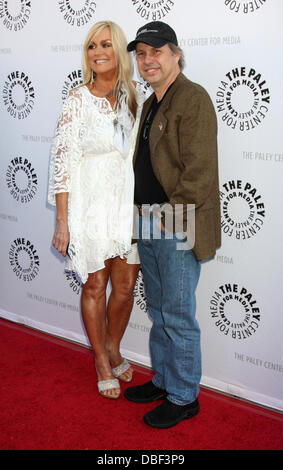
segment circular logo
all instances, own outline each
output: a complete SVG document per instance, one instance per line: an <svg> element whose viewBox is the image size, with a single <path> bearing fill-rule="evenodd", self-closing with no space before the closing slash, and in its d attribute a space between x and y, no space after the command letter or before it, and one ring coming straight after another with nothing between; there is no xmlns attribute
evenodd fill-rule
<svg viewBox="0 0 283 470"><path fill-rule="evenodd" d="M238 284L229 284L231 283L220 286L213 294L210 301L210 315L213 320L215 325L221 333L236 340L248 339L259 329L261 317L260 310L254 297L247 289L246 287L243 287Z"/></svg>
<svg viewBox="0 0 283 470"><path fill-rule="evenodd" d="M35 196L37 191L38 180L36 172L34 168L30 162L27 158L20 157L16 157L11 160L6 171L6 183L10 193L14 200L18 201L16 202L26 203L30 202Z"/></svg>
<svg viewBox="0 0 283 470"><path fill-rule="evenodd" d="M266 0L249 0L251 1L243 0L224 0L224 3L227 8L231 11L232 11L236 13L242 13L246 14L254 12L258 10L261 6L265 4Z"/></svg>
<svg viewBox="0 0 283 470"><path fill-rule="evenodd" d="M30 241L23 238L16 238L12 243L9 252L9 259L11 267L17 278L27 282L32 281L38 275L40 263L38 254L34 246Z"/></svg>
<svg viewBox="0 0 283 470"><path fill-rule="evenodd" d="M244 67L237 67L228 72L218 88L216 95L216 107L217 111L221 116L222 121L230 128L242 131L248 131L254 129L263 122L268 112L270 103L270 93L266 81L261 74L254 69L243 66Z"/></svg>
<svg viewBox="0 0 283 470"><path fill-rule="evenodd" d="M73 70L66 78L63 85L62 92L62 99L63 101L67 98L68 94L71 89L75 88L83 83L83 73L81 69L76 69L78 70Z"/></svg>
<svg viewBox="0 0 283 470"><path fill-rule="evenodd" d="M69 285L69 286L75 294L79 295L81 291L82 283L79 277L76 272L72 271L67 271L65 272L67 281Z"/></svg>
<svg viewBox="0 0 283 470"><path fill-rule="evenodd" d="M261 196L256 188L248 182L245 182L241 180L233 180L226 183L221 187L220 196L222 212L221 225L223 233L228 236L238 240L243 240L248 239L256 235L261 229L264 223L265 215L265 205Z"/></svg>
<svg viewBox="0 0 283 470"><path fill-rule="evenodd" d="M19 0L13 1L7 0L5 1L0 1L0 19L3 24L8 30L13 31L18 31L24 28L28 21L30 17L31 13L31 1L25 0Z"/></svg>
<svg viewBox="0 0 283 470"><path fill-rule="evenodd" d="M79 27L86 25L93 17L95 13L96 9L96 2L89 0L59 0L58 3L60 11L62 14L64 19L68 24L72 26Z"/></svg>
<svg viewBox="0 0 283 470"><path fill-rule="evenodd" d="M172 0L164 0L160 1L152 0L131 0L132 3L136 10L136 12L143 20L150 21L163 21L163 19L173 8L176 2Z"/></svg>
<svg viewBox="0 0 283 470"><path fill-rule="evenodd" d="M147 313L147 309L146 298L144 290L144 283L143 279L142 272L140 269L138 275L136 282L133 294L134 296L136 305L143 311Z"/></svg>
<svg viewBox="0 0 283 470"><path fill-rule="evenodd" d="M29 116L34 106L35 100L35 95L33 86L31 81L28 75L23 72L19 71L15 71L10 73L4 83L3 92L3 100L6 107L7 111L13 118L20 119L24 119Z"/></svg>

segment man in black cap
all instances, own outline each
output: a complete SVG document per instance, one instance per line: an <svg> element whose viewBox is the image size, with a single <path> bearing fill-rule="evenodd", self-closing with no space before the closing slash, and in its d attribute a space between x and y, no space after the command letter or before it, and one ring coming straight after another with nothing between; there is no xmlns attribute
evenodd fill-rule
<svg viewBox="0 0 283 470"><path fill-rule="evenodd" d="M148 308L153 323L150 334L150 350L154 378L143 385L126 388L125 393L126 398L137 403L146 403L163 399L161 404L145 415L144 420L148 425L159 428L167 428L175 425L182 420L195 416L199 410L198 394L201 375L200 330L196 317L196 290L200 273L200 261L213 257L220 244L220 208L218 184L217 143L217 127L215 111L207 92L199 85L188 80L181 71L184 65L183 56L174 31L169 25L162 22L151 22L140 28L134 41L129 43L128 50L135 50L139 73L152 86L154 92L144 104L134 157L135 185L135 203L138 209L140 230L138 243ZM156 216L156 207L161 207L160 218ZM161 227L160 236L156 236L157 227ZM174 222L168 227L167 220ZM151 210L144 210L150 206Z"/></svg>

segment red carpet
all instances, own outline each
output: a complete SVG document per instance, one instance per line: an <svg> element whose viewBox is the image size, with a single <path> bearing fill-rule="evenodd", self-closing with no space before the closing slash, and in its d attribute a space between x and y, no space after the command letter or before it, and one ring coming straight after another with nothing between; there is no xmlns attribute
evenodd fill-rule
<svg viewBox="0 0 283 470"><path fill-rule="evenodd" d="M98 394L92 354L88 349L63 341L4 320L0 320L1 341L0 346L1 411L0 418L0 449L7 450L154 450L281 450L283 446L283 415L275 412L209 391L202 389L199 398L201 410L197 417L180 423L175 427L167 430L159 430L148 427L142 420L143 414L154 407L154 404L139 405L129 402L122 396L117 401L105 399ZM133 384L143 383L151 377L150 371L134 365L135 372Z"/></svg>

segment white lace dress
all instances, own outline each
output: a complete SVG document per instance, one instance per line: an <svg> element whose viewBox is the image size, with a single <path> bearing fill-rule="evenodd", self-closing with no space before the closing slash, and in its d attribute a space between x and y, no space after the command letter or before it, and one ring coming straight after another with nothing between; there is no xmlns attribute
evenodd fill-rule
<svg viewBox="0 0 283 470"><path fill-rule="evenodd" d="M114 112L107 98L100 98L93 96L85 85L71 91L65 102L57 124L56 132L51 152L48 199L49 203L56 205L55 193L68 192L68 221L70 234L69 253L66 269L77 272L84 284L87 280L88 274L104 268L106 259L118 256L123 257L127 254L127 263L139 263L137 248L131 245L133 226L133 209L134 177L132 160L140 115L144 97L141 86L137 83L138 107L136 120L134 124L127 111L124 95L121 100L120 112Z"/></svg>

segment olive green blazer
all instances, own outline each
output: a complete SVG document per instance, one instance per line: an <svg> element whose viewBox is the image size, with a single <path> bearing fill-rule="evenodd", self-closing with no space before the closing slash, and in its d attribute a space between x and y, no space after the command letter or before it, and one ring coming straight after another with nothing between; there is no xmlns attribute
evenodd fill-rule
<svg viewBox="0 0 283 470"><path fill-rule="evenodd" d="M221 243L220 208L219 193L217 147L217 121L213 105L207 92L199 85L188 80L181 72L166 94L155 116L151 127L149 139L151 159L153 170L169 199L169 203L173 208L177 204L193 204L195 208L195 236L191 234L187 238L195 241L192 247L197 259L202 260L212 257ZM145 102L142 112L133 163L135 165L141 128L153 100L154 93ZM189 235L192 224L191 218L187 219L187 210L184 209L183 219L184 221L183 230Z"/></svg>

